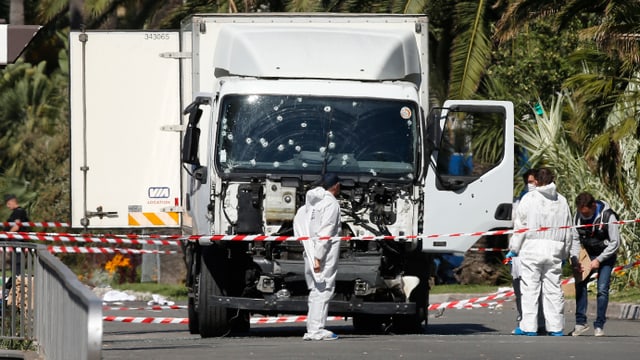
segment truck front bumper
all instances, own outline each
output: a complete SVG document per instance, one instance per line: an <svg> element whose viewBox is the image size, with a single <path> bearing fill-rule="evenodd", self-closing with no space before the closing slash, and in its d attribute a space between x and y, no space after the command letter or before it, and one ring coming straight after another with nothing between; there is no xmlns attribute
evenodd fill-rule
<svg viewBox="0 0 640 360"><path fill-rule="evenodd" d="M291 314L306 314L308 310L308 305L307 300L301 299L262 299L222 296L212 296L211 299L214 306L260 312L280 313ZM347 301L333 300L329 302L329 314L333 315L346 316L361 314L390 315L412 315L416 313L416 308L415 303L381 302Z"/></svg>

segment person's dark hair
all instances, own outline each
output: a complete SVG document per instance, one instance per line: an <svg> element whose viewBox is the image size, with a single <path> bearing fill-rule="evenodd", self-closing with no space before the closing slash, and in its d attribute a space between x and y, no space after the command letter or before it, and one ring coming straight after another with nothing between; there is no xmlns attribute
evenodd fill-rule
<svg viewBox="0 0 640 360"><path fill-rule="evenodd" d="M336 184L340 182L339 178L336 174L332 173L328 173L322 176L321 185L324 189L329 189L335 185Z"/></svg>
<svg viewBox="0 0 640 360"><path fill-rule="evenodd" d="M527 170L522 174L523 183L524 181L525 187L528 183L528 179L530 175L533 175L535 179L537 170L532 168Z"/></svg>
<svg viewBox="0 0 640 360"><path fill-rule="evenodd" d="M7 194L5 195L4 196L4 203L6 203L10 200L13 199L17 199L17 197L13 194Z"/></svg>
<svg viewBox="0 0 640 360"><path fill-rule="evenodd" d="M582 192L576 197L575 202L576 208L579 209L586 206L587 207L591 207L596 201L592 194L591 194L587 192Z"/></svg>
<svg viewBox="0 0 640 360"><path fill-rule="evenodd" d="M548 185L549 184L553 182L554 182L554 175L552 171L550 169L546 168L540 168L536 173L535 177L537 182L538 182L538 186Z"/></svg>

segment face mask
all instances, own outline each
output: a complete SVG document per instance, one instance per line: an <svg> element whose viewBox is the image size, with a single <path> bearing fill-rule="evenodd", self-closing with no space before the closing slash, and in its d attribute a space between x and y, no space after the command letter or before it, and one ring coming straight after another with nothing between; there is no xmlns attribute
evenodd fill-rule
<svg viewBox="0 0 640 360"><path fill-rule="evenodd" d="M534 190L536 189L536 185L532 183L528 183L527 186L527 188L529 192Z"/></svg>

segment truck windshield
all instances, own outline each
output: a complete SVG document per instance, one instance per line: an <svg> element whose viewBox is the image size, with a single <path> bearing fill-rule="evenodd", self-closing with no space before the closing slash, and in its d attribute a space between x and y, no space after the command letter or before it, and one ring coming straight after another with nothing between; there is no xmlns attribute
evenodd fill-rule
<svg viewBox="0 0 640 360"><path fill-rule="evenodd" d="M323 170L337 173L358 175L377 176L408 181L413 179L418 145L416 103L409 101L362 98L268 95L229 95L222 99L221 112L218 120L216 168L223 173L318 173Z"/></svg>

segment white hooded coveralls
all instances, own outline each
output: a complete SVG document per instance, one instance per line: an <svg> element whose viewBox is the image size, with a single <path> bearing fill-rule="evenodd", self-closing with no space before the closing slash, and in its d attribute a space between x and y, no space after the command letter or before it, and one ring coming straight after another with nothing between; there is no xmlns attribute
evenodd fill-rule
<svg viewBox="0 0 640 360"><path fill-rule="evenodd" d="M336 198L329 192L320 186L307 191L305 205L298 210L294 219L294 236L299 237L309 237L309 240L302 240L305 251L305 278L310 291L308 297L307 336L320 338L329 332L324 329L328 311L328 303L334 292L340 246L340 239L324 240L319 240L318 237L338 237L341 226L340 219L340 207ZM313 272L314 258L320 259L321 269L319 273Z"/></svg>
<svg viewBox="0 0 640 360"><path fill-rule="evenodd" d="M561 288L562 260L568 257L572 243L570 228L558 229L564 226L571 227L570 209L565 197L558 193L555 184L553 183L538 187L534 190L524 195L516 211L514 219L514 234L510 240L509 249L516 252L520 260L521 289L522 293L522 319L519 327L525 332L538 332L538 300L542 289L542 302L544 313L546 331L551 332L563 331L564 325L564 296ZM543 227L548 227L552 229L545 231L534 231ZM517 229L530 229L524 233L517 233Z"/></svg>

